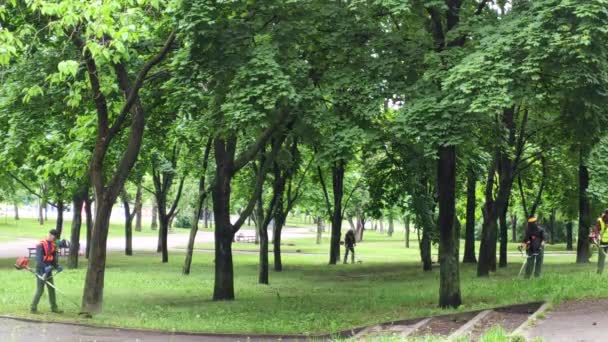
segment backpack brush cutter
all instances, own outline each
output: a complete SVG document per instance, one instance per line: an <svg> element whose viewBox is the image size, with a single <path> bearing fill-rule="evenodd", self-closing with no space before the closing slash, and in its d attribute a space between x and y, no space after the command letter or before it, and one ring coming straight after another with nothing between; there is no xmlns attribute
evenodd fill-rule
<svg viewBox="0 0 608 342"><path fill-rule="evenodd" d="M29 267L29 258L25 257L19 257L14 265L15 269L20 270L26 270L35 275L38 279L42 281L47 285L54 289L57 292L65 296L64 298L68 297L64 292L59 290L55 285L51 283L47 280L46 275L44 276L39 275L36 271ZM82 307L79 304L69 299L66 300L75 306L79 309ZM80 312L77 314L84 316L88 318L92 318L91 314L84 312Z"/></svg>

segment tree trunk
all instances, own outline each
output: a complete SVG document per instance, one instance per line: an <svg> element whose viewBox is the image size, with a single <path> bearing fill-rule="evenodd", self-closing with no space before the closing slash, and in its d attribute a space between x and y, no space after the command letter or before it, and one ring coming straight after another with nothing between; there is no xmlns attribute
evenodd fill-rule
<svg viewBox="0 0 608 342"><path fill-rule="evenodd" d="M578 231L577 254L576 263L588 263L590 258L589 231L591 223L590 216L590 209L587 191L589 184L589 175L587 166L583 163L583 153L581 152L579 167L579 227Z"/></svg>
<svg viewBox="0 0 608 342"><path fill-rule="evenodd" d="M234 229L230 219L230 210L231 180L233 167L234 149L233 144L231 140L227 141L216 138L214 143L215 147L215 156L216 164L215 181L212 192L213 210L215 225L214 235L215 239L215 274L213 300L234 300L234 289L233 268L232 251L231 249L234 236Z"/></svg>
<svg viewBox="0 0 608 342"><path fill-rule="evenodd" d="M90 251L90 257L85 279L85 283L83 295L82 312L95 313L101 312L102 307L106 256L106 248L109 224L112 208L115 199L107 199L96 196L96 205L94 227L92 233Z"/></svg>
<svg viewBox="0 0 608 342"><path fill-rule="evenodd" d="M390 213L389 214L389 225L388 229L387 234L391 238L394 232L394 220L392 212Z"/></svg>
<svg viewBox="0 0 608 342"><path fill-rule="evenodd" d="M169 216L168 225L168 231L173 231L173 223L175 219L179 213L179 210L177 210L173 213L174 214Z"/></svg>
<svg viewBox="0 0 608 342"><path fill-rule="evenodd" d="M198 200L196 205L194 209L192 220L192 227L190 231L186 254L184 265L182 273L185 275L189 275L190 273L191 266L195 241L198 230L200 216L201 216L203 208L202 207L205 200L205 175L203 174L199 180L199 187Z"/></svg>
<svg viewBox="0 0 608 342"><path fill-rule="evenodd" d="M527 122L528 111L524 111L519 139L516 142L515 107L503 109L502 116L502 126L508 133L506 140L507 145L515 147L516 151L515 159L510 153L500 150L497 151L492 165L490 168L485 193L485 201L483 212L482 238L478 263L478 276L488 276L490 271L496 271L496 247L498 235L498 220L501 219L501 242L505 236L506 224L506 213L508 209L509 200L514 179L514 165L518 162L520 157L523 152L523 147L525 143L524 134L524 129ZM495 199L493 192L496 171L498 171L499 177L499 181L498 192ZM506 263L506 255L504 261Z"/></svg>
<svg viewBox="0 0 608 342"><path fill-rule="evenodd" d="M135 231L141 232L142 230L142 187L141 183L137 185L137 190L135 200Z"/></svg>
<svg viewBox="0 0 608 342"><path fill-rule="evenodd" d="M493 190L495 178L495 164L493 164L488 171L488 179L486 183L485 196L485 201L483 209L483 218L480 248L477 269L477 276L488 276L491 269L492 249L490 244L495 243L495 238L497 227L497 223L494 215L496 203L493 199Z"/></svg>
<svg viewBox="0 0 608 342"><path fill-rule="evenodd" d="M500 227L498 223L498 222L494 225L491 244L489 245L490 249L490 257L489 261L490 267L490 271L495 272L497 271L497 255L496 257L497 251L497 247L499 231Z"/></svg>
<svg viewBox="0 0 608 342"><path fill-rule="evenodd" d="M475 252L475 223L476 201L476 192L477 178L474 170L470 169L469 168L467 176L467 192L466 215L465 245L464 250L463 263L477 263Z"/></svg>
<svg viewBox="0 0 608 342"><path fill-rule="evenodd" d="M554 207L551 211L550 217L549 230L549 244L554 244L555 229L556 223L556 210Z"/></svg>
<svg viewBox="0 0 608 342"><path fill-rule="evenodd" d="M380 233L384 233L384 227L383 220L381 217L379 221Z"/></svg>
<svg viewBox="0 0 608 342"><path fill-rule="evenodd" d="M64 205L64 201L63 200L59 200L58 202L57 200L57 208L56 206L57 211L57 215L56 228L55 228L59 233L60 237L61 236L63 228Z"/></svg>
<svg viewBox="0 0 608 342"><path fill-rule="evenodd" d="M151 230L156 230L158 226L157 220L158 212L158 206L156 202L156 200L154 200L152 211L151 226Z"/></svg>
<svg viewBox="0 0 608 342"><path fill-rule="evenodd" d="M572 251L573 249L573 222L569 221L566 225L566 244L567 244L566 248L568 251Z"/></svg>
<svg viewBox="0 0 608 342"><path fill-rule="evenodd" d="M406 248L410 248L410 219L409 215L407 215L404 220L405 230L405 246Z"/></svg>
<svg viewBox="0 0 608 342"><path fill-rule="evenodd" d="M38 221L40 225L44 225L45 219L44 221L43 208L42 200L38 199Z"/></svg>
<svg viewBox="0 0 608 342"><path fill-rule="evenodd" d="M92 231L90 257L85 280L82 305L82 311L88 313L98 313L102 310L107 239L112 208L122 188L138 157L142 143L145 124L145 114L137 92L142 83L131 85L129 79L129 75L124 64L120 62L114 64L114 69L120 90L125 94L127 104L118 116L110 122L110 118L107 101L101 89L96 62L78 33L70 37L84 58L98 118L96 143L89 164L90 178L95 190L96 211L93 232ZM120 156L116 169L108 174L104 174L107 164L104 160L115 136L116 132L124 122L121 118L130 112L131 123L125 147L122 151L118 151ZM169 37L160 53L151 59L146 65L150 68L160 61L168 51L175 37L173 32ZM145 67L137 75L138 80L144 79L150 69Z"/></svg>
<svg viewBox="0 0 608 342"><path fill-rule="evenodd" d="M196 205L195 206L192 219L192 227L190 231L189 239L187 247L187 251L183 269L183 275L189 275L190 273L194 246L201 216L203 213L203 206L207 198L206 186L205 184L209 158L213 140L209 137L204 151L202 163L202 171L199 180L198 196Z"/></svg>
<svg viewBox="0 0 608 342"><path fill-rule="evenodd" d="M439 147L438 176L439 218L439 229L440 233L439 250L440 274L440 287L439 306L443 308L451 307L456 308L462 304L460 289L459 268L459 252L458 248L459 240L457 233L455 218L456 178L456 150L454 146Z"/></svg>
<svg viewBox="0 0 608 342"><path fill-rule="evenodd" d="M420 242L420 248L421 258L423 265L423 271L431 271L432 269L431 243L431 240L429 234L426 229L422 229L422 238Z"/></svg>
<svg viewBox="0 0 608 342"><path fill-rule="evenodd" d="M350 226L350 230L351 229L354 231L356 231L356 227L353 221L352 216L349 216L347 219L348 222Z"/></svg>
<svg viewBox="0 0 608 342"><path fill-rule="evenodd" d="M132 255L132 228L133 216L131 213L127 195L126 191L123 187L121 194L121 199L123 203L124 214L125 220L125 255L130 256Z"/></svg>
<svg viewBox="0 0 608 342"><path fill-rule="evenodd" d="M206 207L205 206L203 217L204 215L204 229L208 229L210 227L208 226L209 220L209 209Z"/></svg>
<svg viewBox="0 0 608 342"><path fill-rule="evenodd" d="M268 255L269 251L269 241L267 227L262 224L259 232L260 238L259 268L259 277L258 282L261 284L269 284L269 259Z"/></svg>
<svg viewBox="0 0 608 342"><path fill-rule="evenodd" d="M158 222L160 223L160 228L162 229L158 229L157 247L157 253L161 253L162 251L162 242L163 238L162 223L159 221L161 221L159 218Z"/></svg>
<svg viewBox="0 0 608 342"><path fill-rule="evenodd" d="M319 215L316 220L317 224L317 227L316 232L317 230L316 239L316 244L319 245L320 245L322 241L323 224L323 220Z"/></svg>
<svg viewBox="0 0 608 342"><path fill-rule="evenodd" d="M168 236L169 222L170 218L165 214L161 214L161 210L159 207L159 223L160 239L162 258L162 263L168 263Z"/></svg>
<svg viewBox="0 0 608 342"><path fill-rule="evenodd" d="M86 246L85 255L87 259L89 258L92 232L94 224L93 219L92 201L89 197L88 194L85 199L85 205L86 225L87 229L86 234Z"/></svg>
<svg viewBox="0 0 608 342"><path fill-rule="evenodd" d="M198 229L199 220L198 219L200 212L200 208L195 208L194 214L192 222L192 227L190 231L188 243L187 247L185 260L182 272L185 275L189 275L190 273L191 266L195 241Z"/></svg>
<svg viewBox="0 0 608 342"><path fill-rule="evenodd" d="M517 242L517 232L516 234L517 226L517 215L513 214L511 216L511 222L512 238L512 242Z"/></svg>
<svg viewBox="0 0 608 342"><path fill-rule="evenodd" d="M14 218L17 222L20 218L19 215L19 211L18 204L16 203L14 203Z"/></svg>
<svg viewBox="0 0 608 342"><path fill-rule="evenodd" d="M500 227L500 246L499 267L502 268L507 267L507 253L508 235L507 212L507 205L505 207L500 215L499 219Z"/></svg>
<svg viewBox="0 0 608 342"><path fill-rule="evenodd" d="M234 300L233 265L231 245L232 245L232 237L226 237L219 234L218 229L222 229L219 223L216 219L216 229L215 234L216 238L215 243L215 279L213 299L214 301L223 300Z"/></svg>
<svg viewBox="0 0 608 342"><path fill-rule="evenodd" d="M492 256L491 254L493 250L495 255L495 247L492 250L491 245L493 242L495 246L497 226L497 222L492 220L493 221L484 222L482 228L482 236L480 248L480 252L478 262L478 267L477 272L478 276L489 276L489 273L492 268Z"/></svg>
<svg viewBox="0 0 608 342"><path fill-rule="evenodd" d="M71 228L70 249L70 254L68 258L68 268L73 269L78 268L78 262L80 246L80 233L82 221L82 212L84 201L84 197L88 196L85 192L84 196L78 192L74 197L73 202L73 216Z"/></svg>
<svg viewBox="0 0 608 342"><path fill-rule="evenodd" d="M39 198L38 203L38 221L40 225L44 225L44 221L43 208L42 202Z"/></svg>
<svg viewBox="0 0 608 342"><path fill-rule="evenodd" d="M275 271L280 272L282 271L281 244L281 238L282 230L285 220L283 215L282 210L277 210L274 215L273 238L274 269ZM279 198L279 203L278 208L283 208L282 198Z"/></svg>
<svg viewBox="0 0 608 342"><path fill-rule="evenodd" d="M334 197L334 203L332 217L330 256L329 265L336 265L340 259L340 245L341 235L342 213L343 184L344 180L345 166L343 161L338 161L332 168L333 191Z"/></svg>
<svg viewBox="0 0 608 342"><path fill-rule="evenodd" d="M356 241L360 243L363 239L363 235L365 227L365 221L362 215L361 210L359 207L356 210L356 228L355 233Z"/></svg>
<svg viewBox="0 0 608 342"><path fill-rule="evenodd" d="M265 218L263 197L260 191L254 211L255 211L255 217L254 221L256 229L255 230L259 239L259 260L258 279L258 283L263 284L269 284L269 280L268 247L268 241L267 226L265 226ZM262 160L260 164L263 164L263 157Z"/></svg>

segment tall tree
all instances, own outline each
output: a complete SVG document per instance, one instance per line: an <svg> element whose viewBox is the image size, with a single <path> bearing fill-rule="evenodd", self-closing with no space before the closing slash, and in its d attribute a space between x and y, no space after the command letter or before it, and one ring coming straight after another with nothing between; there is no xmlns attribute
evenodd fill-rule
<svg viewBox="0 0 608 342"><path fill-rule="evenodd" d="M201 169L201 174L199 178L198 194L195 205L192 220L192 226L187 247L186 256L182 273L186 275L190 274L190 270L192 261L194 246L198 229L199 221L202 215L204 215L203 210L203 206L208 195L207 180L208 177L207 172L209 163L209 159L212 146L212 139L208 139L203 154Z"/></svg>

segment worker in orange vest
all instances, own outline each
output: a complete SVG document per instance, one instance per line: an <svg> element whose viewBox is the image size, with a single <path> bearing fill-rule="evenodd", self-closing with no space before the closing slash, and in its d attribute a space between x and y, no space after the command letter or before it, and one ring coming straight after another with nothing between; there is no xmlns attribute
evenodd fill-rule
<svg viewBox="0 0 608 342"><path fill-rule="evenodd" d="M36 247L36 259L37 263L36 268L36 273L41 277L36 277L37 281L37 289L31 305L31 313L37 313L37 307L44 290L45 285L47 286L52 313L63 313L58 308L56 301L55 289L46 283L54 284L52 271L55 270L59 273L63 270L61 266L58 265L57 248L56 241L60 237L60 233L54 229L49 231L48 237L40 242Z"/></svg>

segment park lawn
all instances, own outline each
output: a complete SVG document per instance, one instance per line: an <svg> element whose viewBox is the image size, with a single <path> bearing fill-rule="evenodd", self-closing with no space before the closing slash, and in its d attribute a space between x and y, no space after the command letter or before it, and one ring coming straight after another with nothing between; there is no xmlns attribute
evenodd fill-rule
<svg viewBox="0 0 608 342"><path fill-rule="evenodd" d="M19 238L32 238L39 239L43 238L47 235L49 230L55 228L55 220L47 220L44 225L40 225L37 220L28 218L23 218L17 221L13 220L0 220L0 241L10 241ZM124 225L120 223L110 223L109 237L119 237L124 236ZM151 230L148 226L143 227L141 232L133 230L133 236L150 236L159 234L157 230ZM71 220L64 220L63 231L68 234L63 234L61 238L69 239L69 234L71 227ZM81 239L86 238L86 226L84 223L81 227Z"/></svg>
<svg viewBox="0 0 608 342"><path fill-rule="evenodd" d="M405 248L405 238L403 232L396 231L392 237L376 231L366 231L364 235L363 241L358 243L355 249L358 260L383 260L389 257L393 261L402 261L414 259L419 256L419 251L416 238L415 233L411 233L410 242L410 248ZM281 248L282 252L290 253L313 254L319 254L328 255L330 238L329 233L324 233L320 244L316 244L316 237L300 238L283 239ZM557 244L551 245L547 244L545 248L546 253L559 254L572 254L572 251L566 251L566 244ZM235 242L233 245L233 250L240 251L259 251L259 246L253 243ZM507 250L511 256L519 254L518 248L520 243L509 242ZM195 245L195 248L210 250L214 248L214 243L199 243ZM437 245L432 245L433 260L436 261L438 252ZM461 240L460 250L462 255L464 249L464 240ZM476 243L476 254L479 254L479 240ZM379 250L383 250L381 254L377 253ZM272 243L269 248L272 252ZM340 250L344 251L343 245ZM273 234L269 231L270 237ZM285 228L284 231L290 230Z"/></svg>
<svg viewBox="0 0 608 342"><path fill-rule="evenodd" d="M0 314L57 321L74 321L109 326L196 332L304 334L328 333L381 322L550 299L558 301L566 299L608 297L608 287L604 286L606 278L597 276L593 264L576 265L572 255L547 257L543 277L531 280L517 279L521 260L512 258L510 267L502 269L488 278L477 278L474 265L461 266L461 285L464 304L457 310L441 310L437 308L439 276L437 267L433 272L422 272L417 252L402 254L400 258L395 258L391 248L376 248L372 257L362 256L362 264L327 266L327 255L309 255L287 254L283 256L284 272L270 272L270 286L257 285L258 256L254 254L238 253L234 255L236 300L229 302L211 302L213 283L213 253L195 253L191 276L180 275L184 255L172 252L169 264L161 264L154 253L138 253L130 258L115 252L109 255L106 274L104 312L91 320L83 320L77 317L78 308L66 302L65 298L79 303L82 292L85 269L69 270L57 276L56 285L68 295L58 295L66 314L60 315L48 314L48 304L44 296L39 309L44 314L32 316L27 312L35 284L33 277L24 271L20 272L13 269L14 259L0 259ZM379 247L393 243L377 242Z"/></svg>

